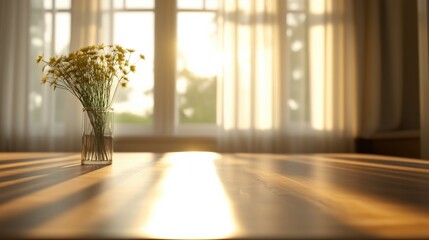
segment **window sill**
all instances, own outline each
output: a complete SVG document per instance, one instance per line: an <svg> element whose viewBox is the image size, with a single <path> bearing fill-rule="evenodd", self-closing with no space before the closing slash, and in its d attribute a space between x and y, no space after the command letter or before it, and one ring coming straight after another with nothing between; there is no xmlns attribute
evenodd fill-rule
<svg viewBox="0 0 429 240"><path fill-rule="evenodd" d="M165 152L188 151L217 151L217 145L215 137L183 137L173 136L169 137L159 136L150 137L115 137L114 144L114 148L116 152Z"/></svg>

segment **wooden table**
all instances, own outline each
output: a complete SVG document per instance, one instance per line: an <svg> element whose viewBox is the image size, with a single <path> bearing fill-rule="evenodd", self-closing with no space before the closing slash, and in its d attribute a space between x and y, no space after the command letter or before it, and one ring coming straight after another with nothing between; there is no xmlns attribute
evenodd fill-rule
<svg viewBox="0 0 429 240"><path fill-rule="evenodd" d="M429 161L369 155L345 154L294 155L257 154L220 154L208 152L160 153L115 153L113 166L80 166L80 154L70 153L0 153L0 238L187 238L338 238L429 238Z"/></svg>

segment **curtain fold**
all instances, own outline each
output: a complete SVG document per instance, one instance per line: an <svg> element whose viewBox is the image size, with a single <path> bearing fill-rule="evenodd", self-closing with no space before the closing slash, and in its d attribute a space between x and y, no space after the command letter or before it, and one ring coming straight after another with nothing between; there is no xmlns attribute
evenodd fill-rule
<svg viewBox="0 0 429 240"><path fill-rule="evenodd" d="M71 26L71 50L76 50L84 46L105 43L103 44L108 44L112 43L112 37L110 32L112 17L112 12L111 5L113 5L112 0L72 0L71 13L72 17Z"/></svg>
<svg viewBox="0 0 429 240"><path fill-rule="evenodd" d="M353 138L356 134L357 100L355 70L356 54L354 24L352 2L339 0L307 1L308 5L306 15L284 14L286 10L285 1L266 0L256 1L226 1L221 1L220 15L222 39L225 62L224 63L219 97L220 115L219 119L220 127L218 143L221 151L230 152L285 152L294 153L351 151L353 147ZM288 32L300 18L305 21L304 37L299 41L293 40ZM306 54L301 55L301 59L297 57L289 57L301 49L306 49ZM300 65L293 69L293 61L301 61Z"/></svg>
<svg viewBox="0 0 429 240"><path fill-rule="evenodd" d="M71 5L71 26L70 51L74 51L89 45L97 45L102 43L109 44L110 42L110 6L110 0L72 0ZM54 150L62 149L64 151L79 151L81 147L81 122L82 106L75 96L63 91L56 94L61 94L62 102L62 106L56 106L56 110L64 117L62 121L65 127L63 129L62 139L63 143Z"/></svg>
<svg viewBox="0 0 429 240"><path fill-rule="evenodd" d="M402 31L402 7L403 2L400 0L365 0L363 1L355 1L355 11L356 19L355 24L357 31L357 37L359 53L358 68L358 80L361 90L359 98L360 100L360 113L359 136L367 138L371 137L377 133L387 131L393 131L400 128L402 116L402 106L403 98L402 94L403 74L403 65L402 60L403 56L402 39L404 37Z"/></svg>
<svg viewBox="0 0 429 240"><path fill-rule="evenodd" d="M3 35L0 39L0 51L3 55L0 59L0 81L1 85L0 90L0 150L24 150L28 148L30 139L28 138L29 128L28 107L29 95L29 91L27 83L28 77L28 70L27 72L29 51L28 45L29 29L29 17L30 5L29 1L23 0L15 1L0 1L0 31Z"/></svg>
<svg viewBox="0 0 429 240"><path fill-rule="evenodd" d="M110 16L104 17L104 16L109 14L110 1L104 0L73 0L71 7L71 28L70 51L74 51L89 45L97 45L103 43L108 44L110 35L109 30ZM61 92L64 104L63 108L57 110L62 111L64 118L63 122L65 126L64 131L64 142L62 148L68 151L79 151L81 146L81 124L82 105L75 97L67 92Z"/></svg>
<svg viewBox="0 0 429 240"><path fill-rule="evenodd" d="M277 48L279 47L277 1L258 2L252 1L222 1L221 5L220 18L222 31L221 35L223 48L224 66L219 88L220 97L219 101L220 111L218 111L222 130L219 136L220 150L237 149L242 151L261 150L272 150L273 143L274 123L273 115L278 112L276 103L278 95L274 86L279 84L279 74L277 70L279 62Z"/></svg>

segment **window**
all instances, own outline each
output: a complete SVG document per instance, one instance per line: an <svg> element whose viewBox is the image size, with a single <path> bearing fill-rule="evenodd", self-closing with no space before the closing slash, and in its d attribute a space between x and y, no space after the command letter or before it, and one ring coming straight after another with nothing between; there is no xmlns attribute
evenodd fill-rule
<svg viewBox="0 0 429 240"><path fill-rule="evenodd" d="M116 135L141 135L153 133L154 93L154 50L155 4L153 0L116 0L109 3L113 5L110 30L112 42L123 46L129 48L135 49L137 53L141 53L145 55L146 60L138 65L138 71L134 74L130 75L130 81L127 88L118 90L113 106L115 110Z"/></svg>
<svg viewBox="0 0 429 240"><path fill-rule="evenodd" d="M217 30L216 25L217 21L215 1L194 1L178 0L177 28L177 35L178 39L177 46L177 77L176 88L178 96L178 106L179 124L188 124L192 123L207 124L216 124L216 79L218 67Z"/></svg>
<svg viewBox="0 0 429 240"><path fill-rule="evenodd" d="M216 85L219 66L217 23L217 0L201 0L197 1L181 0L177 0L177 42L176 85L177 103L176 116L178 116L178 120L176 129L178 134L197 134L202 131L206 133L215 133L216 117Z"/></svg>
<svg viewBox="0 0 429 240"><path fill-rule="evenodd" d="M153 69L154 53L153 49L154 43L154 1L121 0L114 2L112 34L113 43L135 49L137 53L144 53L146 59L144 63L139 65L139 71L132 75L128 87L119 91L114 102L115 116L117 123L151 125L153 122L153 90L154 80Z"/></svg>
<svg viewBox="0 0 429 240"><path fill-rule="evenodd" d="M212 136L216 135L217 111L217 78L220 65L217 20L218 0L102 0L108 4L110 22L109 28L111 41L145 54L146 60L139 64L137 74L130 76L129 87L119 90L113 105L115 111L115 134L120 136L143 135L199 135ZM286 103L289 111L288 117L291 122L305 123L310 121L310 86L306 64L308 60L308 30L307 9L308 0L287 0L280 5L284 9L285 37L285 48L284 54L286 79L288 83ZM31 31L34 58L43 51L46 55L69 53L71 22L71 8L72 0L32 0L43 1L44 7L36 14ZM34 93L30 96L32 105L35 109L46 96ZM37 77L40 73L35 73L31 84L38 84ZM41 119L50 114L40 111L37 116ZM57 114L54 118L61 120L62 114ZM51 104L62 104L59 99ZM44 92L51 94L47 88Z"/></svg>
<svg viewBox="0 0 429 240"><path fill-rule="evenodd" d="M70 44L71 20L71 15L70 11L71 5L71 0L62 0L60 1L48 0L35 0L31 2L33 11L30 17L30 51L31 56L29 60L31 65L29 66L34 66L34 59L43 52L47 56L58 54L66 54L69 52ZM37 91L31 91L29 98L29 105L32 121L36 124L33 131L38 131L36 134L46 130L46 129L38 127L40 123L47 122L48 119L56 119L48 122L56 122L54 129L61 129L63 126L64 115L58 111L47 111L62 103L65 99L59 96L61 94L52 94L51 89L43 88L41 92ZM29 89L40 89L40 69L35 67L31 69L29 77L30 82ZM48 107L43 108L41 104L48 105ZM60 131L52 131L53 135ZM38 4L42 1L44 4Z"/></svg>
<svg viewBox="0 0 429 240"><path fill-rule="evenodd" d="M288 83L287 96L288 94L287 104L290 114L289 113L290 122L303 123L308 122L310 118L309 97L308 69L306 68L307 56L308 55L307 48L308 43L307 38L307 1L303 0L288 0L286 6L286 50L285 54L286 58L286 78Z"/></svg>
<svg viewBox="0 0 429 240"><path fill-rule="evenodd" d="M199 135L203 128L208 134L215 132L216 118L216 83L218 66L217 45L217 0L190 0L165 1L143 0L106 0L101 2L111 9L109 13L110 23L109 29L111 42L130 48L135 49L137 53L143 53L147 60L140 62L137 73L131 76L128 87L117 92L113 106L115 110L115 135ZM47 56L58 54L65 54L69 52L71 23L71 6L72 0L43 0L43 9L36 16L44 15L44 24L38 24L32 32L38 40L32 46L35 50L34 57L43 52ZM177 40L173 52L164 50L170 47L170 38ZM169 72L173 74L167 75L163 74ZM38 84L37 78L33 83ZM34 76L40 75L36 72ZM38 98L43 96L34 96ZM169 17L174 14L173 18Z"/></svg>

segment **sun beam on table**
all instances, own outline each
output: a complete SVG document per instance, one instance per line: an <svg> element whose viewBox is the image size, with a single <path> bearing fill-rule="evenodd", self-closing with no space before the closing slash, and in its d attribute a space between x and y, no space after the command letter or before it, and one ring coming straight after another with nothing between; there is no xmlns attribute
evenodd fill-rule
<svg viewBox="0 0 429 240"><path fill-rule="evenodd" d="M185 152L167 154L163 160L167 167L166 173L157 189L157 199L148 223L143 227L142 231L151 237L160 238L184 238L188 239L195 238L223 238L232 236L236 229L236 225L229 200L217 175L214 162L220 155L208 152Z"/></svg>

